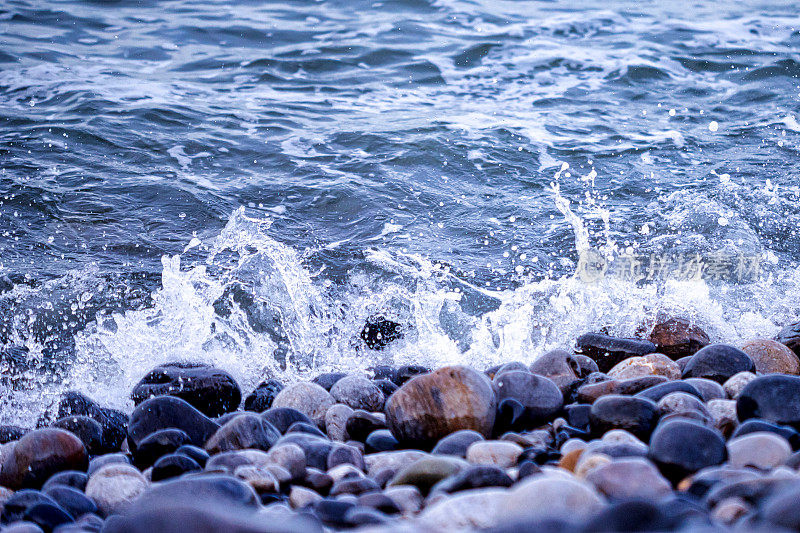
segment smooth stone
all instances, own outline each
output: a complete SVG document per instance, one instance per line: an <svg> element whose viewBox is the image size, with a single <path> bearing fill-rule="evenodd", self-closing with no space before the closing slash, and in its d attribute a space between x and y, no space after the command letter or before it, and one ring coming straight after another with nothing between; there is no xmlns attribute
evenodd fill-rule
<svg viewBox="0 0 800 533"><path fill-rule="evenodd" d="M361 469L352 464L344 463L333 467L326 472L330 476L334 483L343 478L358 478L358 479L366 477Z"/></svg>
<svg viewBox="0 0 800 533"><path fill-rule="evenodd" d="M39 488L51 475L64 470L85 470L88 463L88 457L86 449L80 439L70 432L55 428L45 428L31 431L19 440L8 454L4 454L0 474L0 485L15 490L28 487Z"/></svg>
<svg viewBox="0 0 800 533"><path fill-rule="evenodd" d="M428 506L419 514L418 521L424 527L423 531L473 531L492 527L496 525L500 517L499 510L507 494L506 490L494 488L482 488L462 491Z"/></svg>
<svg viewBox="0 0 800 533"><path fill-rule="evenodd" d="M659 353L654 353L643 356L631 357L615 365L608 373L609 378L621 380L656 375L663 376L670 380L680 379L681 373L679 366L667 356Z"/></svg>
<svg viewBox="0 0 800 533"><path fill-rule="evenodd" d="M463 460L447 456L429 456L417 460L410 464L401 468L394 477L387 485L387 487L402 485L412 485L416 487L425 495L431 487L443 479L456 474L470 465Z"/></svg>
<svg viewBox="0 0 800 533"><path fill-rule="evenodd" d="M349 375L343 372L330 372L321 374L312 379L311 382L320 386L326 390L330 392L333 386L340 380Z"/></svg>
<svg viewBox="0 0 800 533"><path fill-rule="evenodd" d="M205 465L206 472L227 473L233 473L238 466L251 465L258 461L254 459L252 455L243 451L232 451L219 453L209 458ZM264 461L267 461L265 452L259 451L257 452L264 454Z"/></svg>
<svg viewBox="0 0 800 533"><path fill-rule="evenodd" d="M145 375L133 389L131 398L137 406L146 400L159 396L171 396L183 399L208 417L215 417L235 410L241 402L241 390L232 376L227 372L203 363L173 362L158 366Z"/></svg>
<svg viewBox="0 0 800 533"><path fill-rule="evenodd" d="M4 444L21 439L29 430L18 426L10 425L0 425L0 444Z"/></svg>
<svg viewBox="0 0 800 533"><path fill-rule="evenodd" d="M723 388L729 398L736 399L747 384L749 383L757 377L753 372L740 372L731 377L723 384Z"/></svg>
<svg viewBox="0 0 800 533"><path fill-rule="evenodd" d="M384 405L385 399L383 392L370 380L363 376L349 375L339 380L330 390L330 393L337 402L347 405L352 408L373 412L382 410Z"/></svg>
<svg viewBox="0 0 800 533"><path fill-rule="evenodd" d="M325 421L325 427L327 435L331 440L338 441L343 441L347 440L348 436L346 429L347 419L353 414L354 410L348 406L343 404L335 404L326 410Z"/></svg>
<svg viewBox="0 0 800 533"><path fill-rule="evenodd" d="M77 471L62 471L51 476L42 487L42 492L52 487L62 485L72 487L77 489L83 491L88 481L88 477L86 473Z"/></svg>
<svg viewBox="0 0 800 533"><path fill-rule="evenodd" d="M733 400L719 400L707 401L706 408L711 418L712 423L715 428L721 432L724 437L729 437L737 427L738 421L736 411L736 402Z"/></svg>
<svg viewBox="0 0 800 533"><path fill-rule="evenodd" d="M129 416L120 411L101 407L90 398L76 391L71 391L63 394L58 406L57 418L63 418L69 416L87 416L100 423L103 430L103 443L108 451L119 450L127 434L126 428L129 422Z"/></svg>
<svg viewBox="0 0 800 533"><path fill-rule="evenodd" d="M385 398L387 398L393 394L399 387L393 382L387 379L381 379L377 380L373 380L374 385L381 391Z"/></svg>
<svg viewBox="0 0 800 533"><path fill-rule="evenodd" d="M792 453L792 448L786 439L772 432L755 432L731 439L727 444L728 454L728 462L735 467L745 467L750 466L764 470L770 470L786 463Z"/></svg>
<svg viewBox="0 0 800 533"><path fill-rule="evenodd" d="M432 454L437 455L450 455L465 458L468 449L473 443L485 440L482 434L472 430L459 430L448 435L439 440L432 450Z"/></svg>
<svg viewBox="0 0 800 533"><path fill-rule="evenodd" d="M582 430L589 429L590 421L591 404L583 404L577 403L565 406L564 410L568 424L572 427Z"/></svg>
<svg viewBox="0 0 800 533"><path fill-rule="evenodd" d="M29 507L26 511L23 517L26 520L35 523L41 527L46 531L50 531L63 524L68 524L74 522L74 518L65 510L60 505L42 502Z"/></svg>
<svg viewBox="0 0 800 533"><path fill-rule="evenodd" d="M194 460L182 454L177 454L173 453L160 457L153 465L150 479L154 482L161 481L169 478L178 477L186 473L202 470L202 467Z"/></svg>
<svg viewBox="0 0 800 533"><path fill-rule="evenodd" d="M615 531L674 531L678 524L678 520L666 513L654 502L638 499L618 502L605 508L584 525L582 531L600 532Z"/></svg>
<svg viewBox="0 0 800 533"><path fill-rule="evenodd" d="M381 316L375 316L367 319L359 335L368 348L375 350L381 350L386 347L390 343L403 337L403 326L399 323Z"/></svg>
<svg viewBox="0 0 800 533"><path fill-rule="evenodd" d="M94 502L81 491L73 487L61 485L51 487L44 493L72 516L76 518L88 513L98 514L98 509Z"/></svg>
<svg viewBox="0 0 800 533"><path fill-rule="evenodd" d="M360 450L348 445L342 444L334 444L329 453L327 459L327 469L329 470L341 464L350 464L362 471L367 469L364 461L364 457Z"/></svg>
<svg viewBox="0 0 800 533"><path fill-rule="evenodd" d="M259 384L247 397L244 402L244 410L261 413L269 409L278 393L285 387L278 379L270 379Z"/></svg>
<svg viewBox="0 0 800 533"><path fill-rule="evenodd" d="M730 437L734 438L756 432L769 432L774 433L786 439L791 445L793 450L800 450L800 432L789 426L782 426L766 421L759 419L749 419L738 426Z"/></svg>
<svg viewBox="0 0 800 533"><path fill-rule="evenodd" d="M133 501L144 492L148 485L147 479L133 466L121 464L110 464L100 469L90 477L86 487L86 495L93 500L102 513L106 516L121 513L128 509Z"/></svg>
<svg viewBox="0 0 800 533"><path fill-rule="evenodd" d="M204 474L200 475L190 475L151 485L136 502L136 507L145 508L156 506L161 502L172 501L189 500L204 504L209 503L221 503L228 507L240 509L257 509L260 505L259 499L252 487L240 480L230 475L222 474Z"/></svg>
<svg viewBox="0 0 800 533"><path fill-rule="evenodd" d="M401 512L402 510L393 500L381 492L370 492L372 493L361 494L358 498L358 505L372 508L387 514L396 514Z"/></svg>
<svg viewBox="0 0 800 533"><path fill-rule="evenodd" d="M740 422L752 418L760 418L781 425L790 425L796 429L800 428L800 377L776 374L761 376L748 383L737 398L737 412Z"/></svg>
<svg viewBox="0 0 800 533"><path fill-rule="evenodd" d="M572 354L564 350L553 350L540 356L530 365L529 370L533 373L548 378L558 386L563 395L567 394L572 386L593 372L599 371L596 363L588 357Z"/></svg>
<svg viewBox="0 0 800 533"><path fill-rule="evenodd" d="M261 414L262 419L269 423L281 433L285 433L291 425L297 422L304 422L310 424L315 424L308 416L295 409L286 407L278 408L274 406Z"/></svg>
<svg viewBox="0 0 800 533"><path fill-rule="evenodd" d="M639 339L618 338L599 333L588 333L579 337L576 342L578 352L593 359L601 372L607 372L624 360L636 356L642 356L656 352L656 345L651 342Z"/></svg>
<svg viewBox="0 0 800 533"><path fill-rule="evenodd" d="M4 503L0 517L0 522L6 524L23 519L26 511L31 507L40 503L44 503L55 504L55 500L39 491L28 489L23 489L9 496Z"/></svg>
<svg viewBox="0 0 800 533"><path fill-rule="evenodd" d="M730 527L741 518L752 511L752 507L741 498L733 497L721 501L713 510L711 516L712 519Z"/></svg>
<svg viewBox="0 0 800 533"><path fill-rule="evenodd" d="M703 348L693 355L684 368L682 378L707 378L722 384L734 375L740 372L754 372L755 368L753 362L747 354L735 347L724 344L713 344Z"/></svg>
<svg viewBox="0 0 800 533"><path fill-rule="evenodd" d="M273 446L267 454L268 460L286 469L290 473L292 481L301 479L305 476L307 463L305 453L301 447L294 444L284 444L277 446Z"/></svg>
<svg viewBox="0 0 800 533"><path fill-rule="evenodd" d="M386 421L374 414L361 410L356 410L350 415L345 424L346 435L351 439L364 442L371 433L377 430L383 429L387 429Z"/></svg>
<svg viewBox="0 0 800 533"><path fill-rule="evenodd" d="M616 380L609 380L596 383L588 383L579 387L574 394L576 400L581 403L592 403L599 398L606 395L633 395L659 384L665 383L669 380L662 376L643 376L645 377L633 378L620 381Z"/></svg>
<svg viewBox="0 0 800 533"><path fill-rule="evenodd" d="M712 417L705 405L700 399L695 396L682 392L675 392L667 395L660 399L657 404L659 416L662 418L669 416L681 416L707 422L711 421Z"/></svg>
<svg viewBox="0 0 800 533"><path fill-rule="evenodd" d="M750 503L757 504L772 494L783 492L799 485L796 476L789 477L783 476L763 475L752 479L745 479L718 483L709 490L704 499L704 503L710 508L716 507L722 501L734 497L739 497Z"/></svg>
<svg viewBox="0 0 800 533"><path fill-rule="evenodd" d="M152 465L159 457L173 452L181 446L191 442L189 435L181 430L172 428L155 431L141 440L133 454L133 463L138 469L143 470Z"/></svg>
<svg viewBox="0 0 800 533"><path fill-rule="evenodd" d="M491 384L486 376L466 366L451 366L441 368L429 374L419 376L404 384L388 401L386 405L387 424L395 437L402 443L414 444L425 447L431 447L441 438L455 431L466 429L474 430L485 436L489 436L494 425L496 410L496 400Z"/></svg>
<svg viewBox="0 0 800 533"><path fill-rule="evenodd" d="M590 413L590 424L593 432L598 435L602 435L607 431L614 429L624 429L639 437L646 439L653 430L658 419L657 405L648 399L616 395L608 395L600 398L593 404Z"/></svg>
<svg viewBox="0 0 800 533"><path fill-rule="evenodd" d="M118 463L131 464L130 458L127 454L121 453L111 453L108 454L97 456L91 459L89 463L86 475L90 476L95 472L107 464ZM84 486L85 488L85 481Z"/></svg>
<svg viewBox="0 0 800 533"><path fill-rule="evenodd" d="M311 489L323 496L327 495L334 481L328 474L312 467L306 469L304 477L298 481L300 485Z"/></svg>
<svg viewBox="0 0 800 533"><path fill-rule="evenodd" d="M408 516L418 513L423 504L423 497L417 488L413 486L398 486L386 488L382 493L392 500L400 509L403 515Z"/></svg>
<svg viewBox="0 0 800 533"><path fill-rule="evenodd" d="M396 439L388 429L380 429L372 432L364 441L366 453L377 453L399 449L400 445L399 441Z"/></svg>
<svg viewBox="0 0 800 533"><path fill-rule="evenodd" d="M789 531L800 531L800 509L797 504L800 499L800 486L794 485L783 491L778 491L766 498L761 507L760 513L766 523L776 528L782 528Z"/></svg>
<svg viewBox="0 0 800 533"><path fill-rule="evenodd" d="M397 451L384 452L367 455L364 458L368 475L373 476L382 470L387 469L396 471L396 472L422 458L430 456L426 453L418 450L401 450Z"/></svg>
<svg viewBox="0 0 800 533"><path fill-rule="evenodd" d="M797 355L800 356L800 321L795 323L785 326L778 334L775 338L776 341L785 345Z"/></svg>
<svg viewBox="0 0 800 533"><path fill-rule="evenodd" d="M179 447L175 451L175 453L184 455L190 458L199 464L199 465L204 467L209 459L210 459L210 455L204 450L196 446L187 444Z"/></svg>
<svg viewBox="0 0 800 533"><path fill-rule="evenodd" d="M564 476L546 475L533 476L525 479L506 492L502 491L501 504L499 511L505 520L512 520L551 517L569 517L579 520L587 518L602 508L604 500L592 485L579 481L566 473Z"/></svg>
<svg viewBox="0 0 800 533"><path fill-rule="evenodd" d="M531 373L527 365L519 361L515 361L513 362L506 363L496 366L484 372L490 380L493 380L501 374L506 372L517 371L521 371Z"/></svg>
<svg viewBox="0 0 800 533"><path fill-rule="evenodd" d="M43 529L36 524L28 521L19 521L12 523L3 528L3 533L43 533Z"/></svg>
<svg viewBox="0 0 800 533"><path fill-rule="evenodd" d="M479 488L496 487L510 487L514 483L511 477L506 473L504 469L494 465L480 464L468 466L459 472L440 481L431 488L431 495L438 492L451 493Z"/></svg>
<svg viewBox="0 0 800 533"><path fill-rule="evenodd" d="M235 477L245 482L259 494L270 493L278 493L281 489L282 484L288 483L290 476L288 472L275 471L275 469L268 466L244 465L235 469L234 473Z"/></svg>
<svg viewBox="0 0 800 533"><path fill-rule="evenodd" d="M517 444L505 441L478 441L470 445L466 454L466 460L470 463L484 465L492 465L504 468L508 468L516 465L518 459L523 452L523 448Z"/></svg>
<svg viewBox="0 0 800 533"><path fill-rule="evenodd" d="M650 442L649 457L659 468L666 478L673 482L677 481L703 468L723 463L727 458L727 452L724 441L719 433L694 421L682 419L673 419L660 424L653 433Z"/></svg>
<svg viewBox="0 0 800 533"><path fill-rule="evenodd" d="M729 465L724 464L719 466L714 466L702 469L695 474L682 481L678 486L679 490L683 490L688 494L697 498L704 498L713 487L730 483L761 478L762 474L753 469L734 468Z"/></svg>
<svg viewBox="0 0 800 533"><path fill-rule="evenodd" d="M599 492L611 499L620 500L637 498L656 499L672 492L671 485L651 462L642 458L622 458L599 466L589 471L585 477L586 481L595 486Z"/></svg>
<svg viewBox="0 0 800 533"><path fill-rule="evenodd" d="M89 454L94 455L103 453L109 449L103 442L103 430L101 424L86 415L75 415L62 418L53 423L51 427L63 429L72 433L78 437L84 444Z"/></svg>
<svg viewBox="0 0 800 533"><path fill-rule="evenodd" d="M380 486L372 479L367 477L361 478L345 477L334 482L334 483L330 490L330 496L336 496L342 494L349 494L358 495L369 492L380 490Z"/></svg>
<svg viewBox="0 0 800 533"><path fill-rule="evenodd" d="M655 344L657 352L662 353L674 360L693 355L702 348L710 344L710 340L708 336L701 328L682 318L671 318L655 325L649 336L650 341Z"/></svg>
<svg viewBox="0 0 800 533"><path fill-rule="evenodd" d="M336 403L330 393L320 386L312 383L305 382L301 382L286 386L275 398L273 402L273 408L277 408L286 407L294 409L302 413L312 420L318 427L324 427L325 420L325 416L327 409Z"/></svg>
<svg viewBox="0 0 800 533"><path fill-rule="evenodd" d="M204 448L212 455L220 452L244 449L252 449L269 450L280 437L280 433L260 416L252 413L246 413L233 419L218 429L216 433L208 439Z"/></svg>
<svg viewBox="0 0 800 533"><path fill-rule="evenodd" d="M159 430L174 428L184 431L195 445L201 446L220 428L217 424L184 400L171 396L160 396L143 402L136 407L131 415L128 427L128 438L134 450L144 438Z"/></svg>
<svg viewBox="0 0 800 533"><path fill-rule="evenodd" d="M721 384L711 380L703 378L690 378L683 380L683 382L693 387L698 391L705 402L718 399L726 399L727 396Z"/></svg>
<svg viewBox="0 0 800 533"><path fill-rule="evenodd" d="M302 509L310 506L322 499L322 496L318 493L311 489L299 486L292 486L289 495L289 502L293 509Z"/></svg>
<svg viewBox="0 0 800 533"><path fill-rule="evenodd" d="M403 365L397 369L393 380L396 385L400 387L413 378L419 376L431 373L431 369L421 365Z"/></svg>
<svg viewBox="0 0 800 533"><path fill-rule="evenodd" d="M506 371L496 376L492 383L493 388L498 404L498 413L495 424L502 428L516 430L536 427L547 421L560 411L563 405L563 396L556 384L547 378L532 374L527 371ZM522 408L521 412L505 408L508 400L515 400Z"/></svg>
<svg viewBox="0 0 800 533"><path fill-rule="evenodd" d="M325 470L327 466L328 456L334 444L327 439L307 434L299 433L285 434L275 443L275 447L283 445L292 444L298 446L303 452L305 456L307 466L313 467L321 470Z"/></svg>
<svg viewBox="0 0 800 533"><path fill-rule="evenodd" d="M747 342L741 346L742 351L748 354L755 364L756 371L762 374L768 374L775 373L795 375L800 374L800 359L797 354L790 349L784 344L773 340L765 339L756 339Z"/></svg>
<svg viewBox="0 0 800 533"><path fill-rule="evenodd" d="M635 394L636 397L645 398L657 402L661 400L665 396L674 392L681 392L690 394L700 399L703 399L702 394L693 386L685 381L677 380L656 385L648 388Z"/></svg>
<svg viewBox="0 0 800 533"><path fill-rule="evenodd" d="M369 526L386 525L387 527L392 524L392 520L383 512L364 506L359 505L347 511L344 518L346 523L351 527L360 528L363 526Z"/></svg>

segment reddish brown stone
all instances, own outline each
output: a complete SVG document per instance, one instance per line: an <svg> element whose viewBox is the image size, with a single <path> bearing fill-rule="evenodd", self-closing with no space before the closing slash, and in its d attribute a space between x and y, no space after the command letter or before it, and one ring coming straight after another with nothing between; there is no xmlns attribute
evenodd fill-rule
<svg viewBox="0 0 800 533"><path fill-rule="evenodd" d="M0 485L16 490L22 488L39 488L51 475L63 470L85 470L87 465L87 452L81 440L70 432L61 429L51 428L35 430L27 434L14 445L14 449L4 459L0 473Z"/></svg>
<svg viewBox="0 0 800 533"><path fill-rule="evenodd" d="M699 327L684 319L678 318L672 318L655 325L650 335L650 339L657 347L657 351L675 360L692 355L702 348L711 343L707 334Z"/></svg>

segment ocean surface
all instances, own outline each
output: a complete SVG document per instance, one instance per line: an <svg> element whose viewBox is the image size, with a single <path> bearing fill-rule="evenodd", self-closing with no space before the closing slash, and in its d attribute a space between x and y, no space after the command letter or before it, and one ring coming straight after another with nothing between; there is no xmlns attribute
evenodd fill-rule
<svg viewBox="0 0 800 533"><path fill-rule="evenodd" d="M330 369L357 370L379 362L436 365L461 362L483 368L502 361L531 361L549 348L568 347L586 330L633 336L662 315L686 316L726 343L771 335L800 316L800 82L800 6L796 2L716 1L687 2L442 0L293 0L280 2L192 0L5 0L0 5L0 338L0 422L30 425L67 389L80 389L105 404L130 409L129 389L155 364L178 359L206 361L232 372L246 391L268 376L289 380ZM627 276L621 268L587 279L578 272L588 250L601 259L628 255L641 261L727 258L728 268L700 276ZM367 319L381 316L400 324L404 336L380 350L370 349L358 336ZM742 277L741 260L755 261L759 270Z"/></svg>

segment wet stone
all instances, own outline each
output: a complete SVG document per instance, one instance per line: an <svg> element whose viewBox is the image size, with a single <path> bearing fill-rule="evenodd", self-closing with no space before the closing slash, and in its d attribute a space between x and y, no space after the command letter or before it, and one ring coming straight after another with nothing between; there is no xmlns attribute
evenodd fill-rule
<svg viewBox="0 0 800 533"><path fill-rule="evenodd" d="M347 435L352 439L363 442L373 432L380 429L386 429L387 427L385 420L371 413L361 410L356 410L348 419L345 425Z"/></svg>
<svg viewBox="0 0 800 533"><path fill-rule="evenodd" d="M141 473L133 466L121 464L112 464L104 467L91 476L86 487L86 495L94 501L102 513L107 516L111 514L124 512L138 496L144 492L147 486L147 481Z"/></svg>
<svg viewBox="0 0 800 533"><path fill-rule="evenodd" d="M723 344L714 344L705 347L698 351L687 363L682 374L682 378L706 378L721 384L739 372L755 372L755 367L753 362L747 354L735 347Z"/></svg>
<svg viewBox="0 0 800 533"><path fill-rule="evenodd" d="M705 402L718 399L726 399L727 397L722 385L714 381L703 378L690 378L683 380L683 382L693 387L698 391Z"/></svg>
<svg viewBox="0 0 800 533"><path fill-rule="evenodd" d="M111 454L107 454L95 457L90 460L86 475L90 476L99 469L108 464L118 463L127 464L131 464L129 456L122 453L113 453Z"/></svg>
<svg viewBox="0 0 800 533"><path fill-rule="evenodd" d="M88 513L99 513L98 509L95 503L81 491L75 488L61 485L62 486L54 486L43 492L71 515L76 518Z"/></svg>
<svg viewBox="0 0 800 533"><path fill-rule="evenodd" d="M694 396L683 392L674 392L663 397L657 404L659 415L662 418L669 416L680 416L695 419L705 423L711 421L712 417L705 405L701 400Z"/></svg>
<svg viewBox="0 0 800 533"><path fill-rule="evenodd" d="M468 466L461 471L452 476L446 478L435 484L431 490L432 494L437 492L452 493L479 488L496 487L510 487L514 482L504 469L494 465L481 464Z"/></svg>
<svg viewBox="0 0 800 533"><path fill-rule="evenodd" d="M330 495L334 496L342 494L349 494L358 495L369 492L380 490L380 486L375 481L370 478L351 478L348 477L335 481L330 491Z"/></svg>
<svg viewBox="0 0 800 533"><path fill-rule="evenodd" d="M380 379L378 380L374 380L373 382L378 389L383 393L385 399L391 396L399 387L395 383L387 379Z"/></svg>
<svg viewBox="0 0 800 533"><path fill-rule="evenodd" d="M0 522L6 524L23 519L26 510L35 505L41 503L46 503L55 504L54 500L48 496L38 491L29 489L23 489L13 494L6 500L0 515Z"/></svg>
<svg viewBox="0 0 800 533"><path fill-rule="evenodd" d="M103 443L103 430L101 425L96 421L89 417L82 415L76 415L62 418L53 423L52 427L63 429L69 431L78 437L84 444L88 453L93 455L102 453L109 448Z"/></svg>
<svg viewBox="0 0 800 533"><path fill-rule="evenodd" d="M29 430L17 426L11 425L0 425L0 444L5 444L9 442L18 440L22 438Z"/></svg>
<svg viewBox="0 0 800 533"><path fill-rule="evenodd" d="M326 411L325 420L325 424L326 432L329 438L336 441L343 441L347 439L348 435L346 431L346 426L348 418L353 414L354 410L348 406L343 404L335 404Z"/></svg>
<svg viewBox="0 0 800 533"><path fill-rule="evenodd" d="M530 372L547 378L555 383L563 394L567 394L573 385L593 372L598 372L597 364L591 359L581 355L575 355L563 350L553 350L538 357L530 366Z"/></svg>
<svg viewBox="0 0 800 533"><path fill-rule="evenodd" d="M150 466L161 456L173 452L181 446L191 442L190 438L184 431L172 428L156 431L146 437L141 441L133 454L133 464L142 471Z"/></svg>
<svg viewBox="0 0 800 533"><path fill-rule="evenodd" d="M337 403L341 403L349 406L354 409L359 409L371 412L383 410L385 398L382 391L370 380L362 376L349 375L342 378L329 390L331 394Z"/></svg>
<svg viewBox="0 0 800 533"><path fill-rule="evenodd" d="M484 440L484 437L478 432L471 430L461 430L452 433L441 439L432 450L432 454L445 455L450 455L465 458L469 446L475 442Z"/></svg>
<svg viewBox="0 0 800 533"><path fill-rule="evenodd" d="M431 373L431 369L421 365L403 365L396 370L394 382L399 388L401 386L411 379L415 377Z"/></svg>
<svg viewBox="0 0 800 533"><path fill-rule="evenodd" d="M559 412L563 405L563 397L558 387L550 380L544 377L535 375L525 371L508 371L496 376L492 384L498 404L498 414L494 424L505 430L514 430L527 429L539 426L550 419ZM508 400L513 400L523 409L513 408Z"/></svg>
<svg viewBox="0 0 800 533"><path fill-rule="evenodd" d="M604 495L609 498L619 500L642 498L654 500L672 492L671 485L651 462L642 458L622 458L597 467L587 473L585 479L592 484Z"/></svg>
<svg viewBox="0 0 800 533"><path fill-rule="evenodd" d="M85 470L88 463L87 451L80 439L70 432L55 428L32 430L16 443L11 451L3 457L2 468L0 468L0 485L14 490L27 487L38 488L52 475L63 470Z"/></svg>
<svg viewBox="0 0 800 533"><path fill-rule="evenodd" d="M658 419L657 407L655 403L646 399L626 396L610 395L598 399L592 406L590 413L591 428L594 434L601 435L612 429L626 429L638 437L645 439L649 436L656 424Z"/></svg>
<svg viewBox="0 0 800 533"><path fill-rule="evenodd" d="M65 510L59 505L52 503L42 502L29 507L26 511L23 517L26 520L35 523L47 531L51 531L60 525L74 522L74 518Z"/></svg>
<svg viewBox="0 0 800 533"><path fill-rule="evenodd" d="M781 330L776 337L775 340L785 345L793 351L797 355L800 357L800 321L795 323L788 325Z"/></svg>
<svg viewBox="0 0 800 533"><path fill-rule="evenodd" d="M656 385L648 388L635 394L636 397L645 398L657 402L665 396L674 392L680 392L692 395L702 400L703 398L702 394L693 386L685 381L679 380L677 381L672 381Z"/></svg>
<svg viewBox="0 0 800 533"><path fill-rule="evenodd" d="M217 431L218 425L185 401L171 396L161 396L146 401L138 405L132 413L128 427L128 437L134 450L144 438L158 430L175 428L184 431L194 445L203 445L209 437Z"/></svg>
<svg viewBox="0 0 800 533"><path fill-rule="evenodd" d="M665 355L657 353L654 353L643 356L629 358L615 365L608 373L609 377L620 380L636 378L657 375L663 376L670 380L680 379L681 375L681 370L677 364Z"/></svg>
<svg viewBox="0 0 800 533"><path fill-rule="evenodd" d="M750 466L764 470L770 470L786 463L792 453L792 448L786 439L772 432L755 432L731 439L727 445L730 465L734 467L746 467Z"/></svg>
<svg viewBox="0 0 800 533"><path fill-rule="evenodd" d="M468 463L462 460L446 456L429 456L420 459L400 469L392 480L388 483L387 487L403 485L412 485L416 487L425 495L430 489L430 488L440 481L455 474L468 467Z"/></svg>
<svg viewBox="0 0 800 533"><path fill-rule="evenodd" d="M764 374L778 373L795 375L800 374L800 359L797 354L784 344L773 340L765 339L755 339L745 343L741 348L753 360L757 372Z"/></svg>
<svg viewBox="0 0 800 533"><path fill-rule="evenodd" d="M365 453L377 453L399 449L400 444L388 429L373 430L364 441L365 445Z"/></svg>
<svg viewBox="0 0 800 533"><path fill-rule="evenodd" d="M800 377L775 374L758 377L746 385L737 399L737 412L740 422L753 418L760 418L781 425L789 425L795 428L800 428Z"/></svg>
<svg viewBox="0 0 800 533"><path fill-rule="evenodd" d="M368 348L375 350L381 350L393 342L403 337L403 328L401 324L381 316L376 316L368 318L364 327L360 333L360 336Z"/></svg>
<svg viewBox="0 0 800 533"><path fill-rule="evenodd" d="M431 447L441 438L455 431L463 429L471 429L488 436L491 432L495 421L496 402L491 383L483 374L464 366L449 366L415 378L404 385L390 398L386 405L387 424L395 437L402 443Z"/></svg>
<svg viewBox="0 0 800 533"><path fill-rule="evenodd" d="M656 351L664 354L674 360L693 355L702 348L711 343L707 334L699 327L692 324L687 320L679 318L671 318L654 326L649 338L656 346Z"/></svg>
<svg viewBox="0 0 800 533"><path fill-rule="evenodd" d="M694 421L679 419L673 419L660 424L651 437L650 444L649 458L654 461L661 471L670 481L675 482L703 468L723 463L727 458L727 452L724 441L719 433Z"/></svg>
<svg viewBox="0 0 800 533"><path fill-rule="evenodd" d="M261 414L262 419L270 424L281 433L285 433L291 425L297 422L304 422L313 425L313 421L306 415L295 409L284 407L272 407Z"/></svg>
<svg viewBox="0 0 800 533"><path fill-rule="evenodd" d="M72 487L82 491L84 490L89 477L83 472L69 470L56 473L49 478L42 487L42 491L45 491L52 487L62 485Z"/></svg>
<svg viewBox="0 0 800 533"><path fill-rule="evenodd" d="M312 378L311 382L324 388L325 390L330 392L333 386L339 381L344 378L348 376L348 374L343 372L329 372L318 375L313 380Z"/></svg>
<svg viewBox="0 0 800 533"><path fill-rule="evenodd" d="M122 444L127 434L126 427L129 421L129 416L117 410L101 407L88 397L78 392L71 391L64 394L59 402L57 418L63 418L69 416L87 416L100 423L103 430L103 443L108 451L118 450Z"/></svg>
<svg viewBox="0 0 800 533"><path fill-rule="evenodd" d="M244 410L260 413L264 412L272 406L274 399L281 390L285 387L279 380L274 379L270 379L259 384L254 391L250 393L245 400L244 405Z"/></svg>
<svg viewBox="0 0 800 533"><path fill-rule="evenodd" d="M350 464L361 470L366 470L366 466L364 462L363 454L357 449L351 446L343 444L334 444L329 453L327 459L327 469L329 470L341 464Z"/></svg>
<svg viewBox="0 0 800 533"><path fill-rule="evenodd" d="M314 425L304 422L295 422L286 430L285 434L292 433L304 433L313 435L325 438L328 436L320 430Z"/></svg>
<svg viewBox="0 0 800 533"><path fill-rule="evenodd" d="M238 385L229 373L202 363L174 362L158 366L145 375L133 389L131 397L136 405L154 397L166 395L181 398L207 416L214 417L236 410L241 401L241 392Z"/></svg>
<svg viewBox="0 0 800 533"><path fill-rule="evenodd" d="M517 464L517 460L523 452L523 448L517 444L505 441L479 441L474 443L468 448L466 456L467 461L473 464L490 465L494 465L503 468L508 468Z"/></svg>
<svg viewBox="0 0 800 533"><path fill-rule="evenodd" d="M734 438L757 432L769 432L781 436L789 442L793 450L800 449L800 432L789 426L783 426L759 419L750 419L739 425L732 434L731 437Z"/></svg>
<svg viewBox="0 0 800 533"><path fill-rule="evenodd" d="M513 520L549 517L570 517L574 519L580 519L587 518L601 509L603 502L602 496L596 491L592 485L567 477L541 475L528 478L514 486L508 493L503 492L502 502L499 511L505 520Z"/></svg>
<svg viewBox="0 0 800 533"><path fill-rule="evenodd" d="M730 436L737 426L738 422L736 411L736 402L732 400L712 400L706 403L707 410L711 417L711 425L721 432L726 437Z"/></svg>
<svg viewBox="0 0 800 533"><path fill-rule="evenodd" d="M636 356L642 356L656 352L656 345L648 341L637 339L618 338L598 333L587 333L577 339L577 351L593 359L601 372L607 372L624 360Z"/></svg>
<svg viewBox="0 0 800 533"><path fill-rule="evenodd" d="M302 450L306 457L306 464L311 467L324 471L327 467L328 456L333 446L332 442L326 439L311 435L300 433L286 434L275 443L276 447L281 445L290 444L296 445Z"/></svg>
<svg viewBox="0 0 800 533"><path fill-rule="evenodd" d="M304 382L300 382L288 386L281 391L276 397L273 402L273 408L284 407L288 407L296 410L302 413L312 420L318 427L324 427L325 420L325 416L327 409L336 403L330 393L320 386L315 384Z"/></svg>
<svg viewBox="0 0 800 533"><path fill-rule="evenodd" d="M208 453L204 450L196 446L186 444L188 445L183 445L176 449L175 453L184 455L190 458L196 462L201 466L205 466L210 457Z"/></svg>
<svg viewBox="0 0 800 533"><path fill-rule="evenodd" d="M163 456L156 461L152 468L151 477L152 481L155 482L170 478L177 477L189 472L200 471L202 468L196 461L182 454L173 454Z"/></svg>

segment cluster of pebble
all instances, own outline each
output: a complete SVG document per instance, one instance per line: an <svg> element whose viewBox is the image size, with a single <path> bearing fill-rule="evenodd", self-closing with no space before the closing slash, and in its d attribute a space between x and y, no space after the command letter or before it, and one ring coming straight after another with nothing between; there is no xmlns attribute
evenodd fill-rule
<svg viewBox="0 0 800 533"><path fill-rule="evenodd" d="M177 363L159 366L144 377L131 393L136 407L130 415L107 408L74 391L63 396L53 420L32 431L9 426L0 428L0 520L4 532L241 532L404 531L481 530L497 532L534 531L800 530L800 358L800 323L786 328L776 340L756 339L738 347L712 343L702 330L679 318L656 324L647 339L621 339L594 332L578 338L575 353L559 350L540 355L530 366L516 361L483 371L460 365L432 370L417 366L372 368L372 376L327 373L307 382L284 384L273 378L261 384L242 402L241 390L229 373L203 364Z"/></svg>

